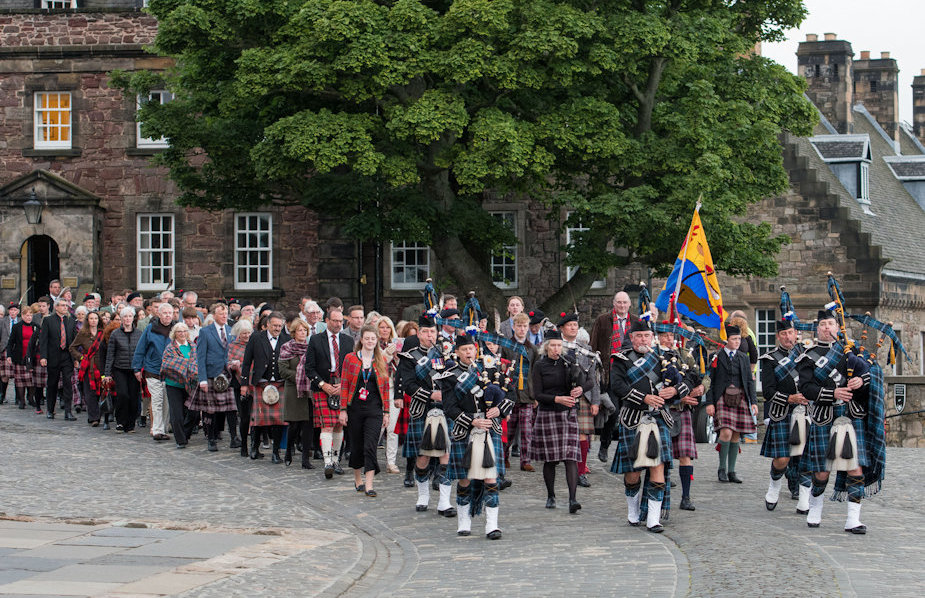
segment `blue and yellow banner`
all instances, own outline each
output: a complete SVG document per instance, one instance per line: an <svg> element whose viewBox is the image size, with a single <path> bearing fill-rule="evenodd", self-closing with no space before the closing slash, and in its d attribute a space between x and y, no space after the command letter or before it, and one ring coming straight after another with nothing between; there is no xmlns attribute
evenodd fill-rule
<svg viewBox="0 0 925 598"><path fill-rule="evenodd" d="M721 339L726 340L724 324L727 315L723 307L722 297L707 240L699 215L700 204L698 203L687 236L664 288L657 297L656 305L660 311L669 312L672 295L678 315L683 315L707 327L719 329Z"/></svg>

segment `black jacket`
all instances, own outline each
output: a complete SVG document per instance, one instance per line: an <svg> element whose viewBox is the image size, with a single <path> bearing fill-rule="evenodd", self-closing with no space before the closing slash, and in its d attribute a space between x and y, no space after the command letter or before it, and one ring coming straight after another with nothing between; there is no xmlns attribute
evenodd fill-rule
<svg viewBox="0 0 925 598"><path fill-rule="evenodd" d="M711 365L711 384L707 396L709 403L715 406L728 386L733 385L745 391L746 398L750 406L757 404L757 399L754 381L751 376L751 367L748 355L739 349L735 354L735 364L731 361L725 349L721 349L715 355L715 361Z"/></svg>
<svg viewBox="0 0 925 598"><path fill-rule="evenodd" d="M262 381L283 381L279 367L279 356L282 345L292 339L284 328L278 338L274 352L266 330L253 333L246 346L242 363L242 371L248 385L254 385Z"/></svg>
<svg viewBox="0 0 925 598"><path fill-rule="evenodd" d="M61 319L57 314L53 313L43 318L39 336L39 351L41 358L46 359L49 367L56 367L63 364L71 364L71 356L69 350L70 345L76 336L75 320L69 316L64 316L65 334L65 349L60 349L60 327Z"/></svg>
<svg viewBox="0 0 925 598"><path fill-rule="evenodd" d="M321 384L331 382L332 359L327 330L317 334L312 335L309 339L305 357L305 373L310 382L312 390L316 392L321 392ZM339 353L338 362L334 370L339 373L347 354L353 350L354 342L351 336L341 331L337 336Z"/></svg>
<svg viewBox="0 0 925 598"><path fill-rule="evenodd" d="M14 364L19 365L29 365L37 350L39 334L39 326L33 322L27 325L21 320L14 325L10 334L8 343L5 348L7 357L11 358ZM23 335L23 326L30 326L33 331L28 349L29 355L23 355L22 347Z"/></svg>

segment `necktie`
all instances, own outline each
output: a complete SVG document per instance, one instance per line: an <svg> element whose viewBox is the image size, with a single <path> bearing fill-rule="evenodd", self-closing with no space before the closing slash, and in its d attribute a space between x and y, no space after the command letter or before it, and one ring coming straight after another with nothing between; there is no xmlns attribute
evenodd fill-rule
<svg viewBox="0 0 925 598"><path fill-rule="evenodd" d="M333 353L332 351L332 360L331 371L336 372L338 367L339 359L339 348L337 339L337 335L333 334L331 336Z"/></svg>
<svg viewBox="0 0 925 598"><path fill-rule="evenodd" d="M60 349L63 350L66 348L66 333L64 321L64 317L59 317L60 325Z"/></svg>
<svg viewBox="0 0 925 598"><path fill-rule="evenodd" d="M278 341L277 337L271 337L271 343L272 347L274 350L275 351L277 344Z"/></svg>
<svg viewBox="0 0 925 598"><path fill-rule="evenodd" d="M227 338L224 327L220 327L219 331L220 333L220 339L223 346L223 347L227 346Z"/></svg>

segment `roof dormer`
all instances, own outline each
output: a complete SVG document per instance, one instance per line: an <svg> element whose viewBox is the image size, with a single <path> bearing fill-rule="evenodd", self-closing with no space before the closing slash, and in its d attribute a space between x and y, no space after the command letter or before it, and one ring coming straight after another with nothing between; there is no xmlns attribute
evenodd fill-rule
<svg viewBox="0 0 925 598"><path fill-rule="evenodd" d="M890 168L896 178L902 183L905 188L915 199L920 206L925 210L925 155L912 155L910 156L885 156L884 160Z"/></svg>
<svg viewBox="0 0 925 598"><path fill-rule="evenodd" d="M872 159L869 134L853 134L851 135L823 135L810 138L810 142L820 157L830 168L848 192L862 205L864 212L870 214L870 196L869 169Z"/></svg>

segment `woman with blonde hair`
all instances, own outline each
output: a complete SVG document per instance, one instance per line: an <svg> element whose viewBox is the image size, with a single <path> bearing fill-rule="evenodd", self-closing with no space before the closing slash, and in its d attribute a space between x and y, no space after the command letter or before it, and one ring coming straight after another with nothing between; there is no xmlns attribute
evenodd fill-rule
<svg viewBox="0 0 925 598"><path fill-rule="evenodd" d="M402 404L402 398L395 399L395 374L399 359L398 354L401 349L401 343L391 319L383 315L376 326L379 337L379 347L383 354L388 367L389 393L389 421L397 421ZM396 464L396 460L398 448L398 436L393 429L386 428L386 444L387 472L391 474L401 473Z"/></svg>
<svg viewBox="0 0 925 598"><path fill-rule="evenodd" d="M288 431L284 462L287 467L291 464L294 446L297 442L301 444L301 468L306 469L314 469L310 459L313 444L312 407L313 403L309 381L305 375L304 368L299 368L299 364L308 347L308 338L312 332L312 325L297 317L287 326L291 339L281 346L279 358L279 372L284 381L283 402L283 419L288 423Z"/></svg>
<svg viewBox="0 0 925 598"><path fill-rule="evenodd" d="M162 358L161 373L165 381L165 389L172 431L178 449L186 448L196 422L186 405L192 394L198 392L198 369L196 348L190 339L190 328L186 323L181 322L174 325L169 332L170 341L165 348Z"/></svg>

